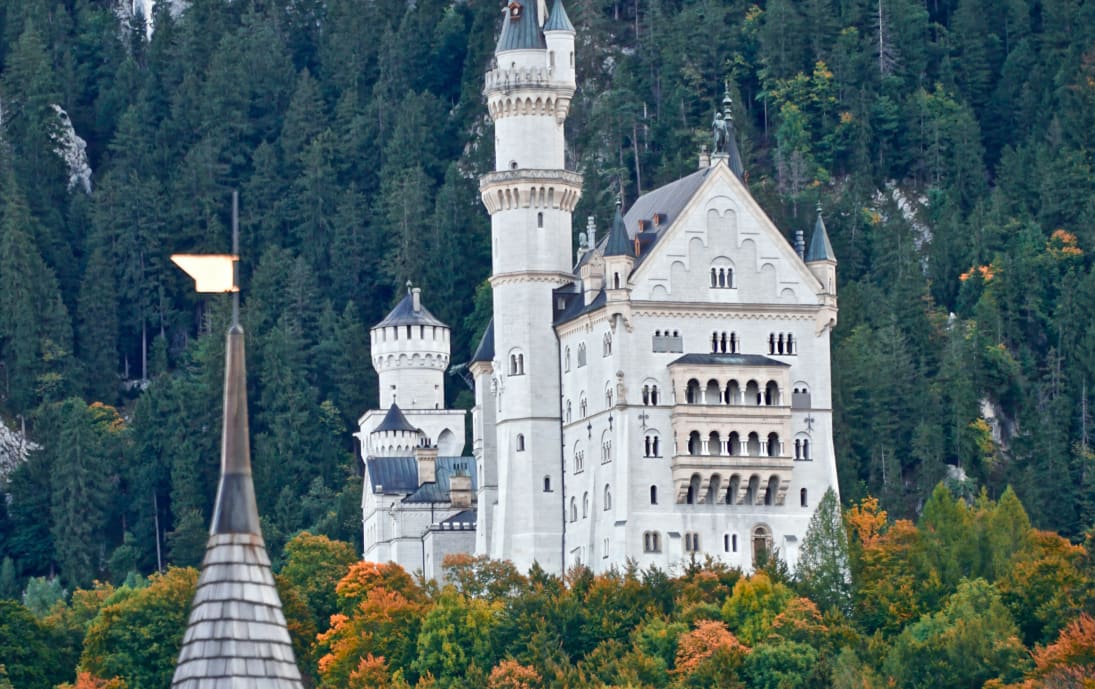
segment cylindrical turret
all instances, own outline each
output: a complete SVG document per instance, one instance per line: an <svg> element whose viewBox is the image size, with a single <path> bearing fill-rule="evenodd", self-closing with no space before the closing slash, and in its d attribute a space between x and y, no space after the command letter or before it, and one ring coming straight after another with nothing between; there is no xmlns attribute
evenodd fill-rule
<svg viewBox="0 0 1095 689"><path fill-rule="evenodd" d="M450 363L450 328L432 315L421 303L420 288L413 288L385 319L371 329L371 359L379 378L379 399L382 405L396 403L406 409L440 409L444 407L444 374Z"/></svg>

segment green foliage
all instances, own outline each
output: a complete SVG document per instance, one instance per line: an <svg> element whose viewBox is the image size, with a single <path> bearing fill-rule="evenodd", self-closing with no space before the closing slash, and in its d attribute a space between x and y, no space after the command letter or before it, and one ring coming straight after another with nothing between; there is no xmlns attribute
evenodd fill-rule
<svg viewBox="0 0 1095 689"><path fill-rule="evenodd" d="M197 585L197 570L171 567L165 574L152 576L147 587L134 590L123 586L106 600L88 629L80 661L80 667L99 677L120 677L131 687L168 686L183 638L190 603Z"/></svg>
<svg viewBox="0 0 1095 689"><path fill-rule="evenodd" d="M824 609L834 608L844 613L850 612L851 592L847 539L836 493L830 488L821 499L812 517L800 551L795 576L808 597L815 601Z"/></svg>
<svg viewBox="0 0 1095 689"><path fill-rule="evenodd" d="M753 645L766 637L773 621L793 597L793 592L782 583L772 581L766 573L759 572L750 577L739 580L734 586L732 595L727 599L722 609L722 617L737 636L747 645Z"/></svg>
<svg viewBox="0 0 1095 689"><path fill-rule="evenodd" d="M56 640L49 630L29 610L12 600L0 600L0 656L5 660L0 666L6 671L1 677L6 679L14 686L32 689L51 689L55 684L73 678L74 667L63 665L66 659L56 646Z"/></svg>

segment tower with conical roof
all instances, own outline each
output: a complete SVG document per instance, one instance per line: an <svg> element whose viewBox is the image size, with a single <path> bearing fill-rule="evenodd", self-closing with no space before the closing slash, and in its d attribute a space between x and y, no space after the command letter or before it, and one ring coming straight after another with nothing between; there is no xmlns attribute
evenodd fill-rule
<svg viewBox="0 0 1095 689"><path fill-rule="evenodd" d="M581 176L566 169L564 125L576 86L574 66L575 33L561 0L556 0L545 18L536 0L510 0L504 11L492 69L486 73L485 94L495 129L496 169L480 178L481 195L492 221L492 284L494 308L494 369L497 416L495 424L500 504L495 512L490 556L512 560L522 570L537 562L554 572L562 568L562 527L558 494L542 490L545 479L559 481L561 456L560 367L558 348L553 329L553 290L571 281L571 215L581 193Z"/></svg>
<svg viewBox="0 0 1095 689"><path fill-rule="evenodd" d="M475 486L475 463L471 457L462 457L466 411L445 409L445 375L450 363L450 328L425 307L420 288L408 286L407 294L370 332L370 355L378 377L379 409L368 410L359 420L358 434L365 471L362 500L363 550L367 560L397 562L411 572L421 569L428 578L437 577L445 552L470 552L474 547L476 515L471 502L453 498L451 491L453 477L470 478ZM457 514L462 515L446 527L441 525Z"/></svg>
<svg viewBox="0 0 1095 689"><path fill-rule="evenodd" d="M818 327L835 327L837 316L836 297L837 293L836 280L836 269L837 263L823 218L820 201L817 207L817 217L809 245L804 258L806 265L822 285L822 291L819 295L819 300L823 307L819 314Z"/></svg>

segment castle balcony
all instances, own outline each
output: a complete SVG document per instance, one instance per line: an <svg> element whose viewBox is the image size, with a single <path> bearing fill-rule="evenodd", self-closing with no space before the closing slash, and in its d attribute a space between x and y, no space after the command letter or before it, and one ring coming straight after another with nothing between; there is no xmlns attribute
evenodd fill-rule
<svg viewBox="0 0 1095 689"><path fill-rule="evenodd" d="M790 456L749 456L676 454L671 461L671 467L676 504L714 504L732 506L783 506L790 483L794 461Z"/></svg>
<svg viewBox="0 0 1095 689"><path fill-rule="evenodd" d="M506 68L497 68L487 72L485 78L485 92L489 95L498 92L507 94L513 91L521 89L565 89L569 87L572 95L574 89L573 85L559 79L550 67L534 67L515 66Z"/></svg>
<svg viewBox="0 0 1095 689"><path fill-rule="evenodd" d="M480 188L482 201L491 215L499 211L526 208L557 208L571 213L581 196L582 176L577 173L565 170L515 169L490 172L480 178Z"/></svg>

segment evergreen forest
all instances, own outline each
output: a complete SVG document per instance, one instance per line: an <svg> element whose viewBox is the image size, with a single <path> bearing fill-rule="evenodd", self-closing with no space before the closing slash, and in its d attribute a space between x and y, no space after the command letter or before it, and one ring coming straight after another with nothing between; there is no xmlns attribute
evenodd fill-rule
<svg viewBox="0 0 1095 689"><path fill-rule="evenodd" d="M478 176L493 167L493 132L481 92L502 14L497 0L155 0L147 17L122 0L0 0L0 425L26 435L0 459L0 598L42 597L51 585L67 592L51 628L46 605L24 622L73 634L151 589L178 596L203 552L218 470L225 299L198 295L168 255L230 250L230 191L240 191L242 275L256 488L267 544L278 568L290 568L300 532L351 544L360 541L360 465L351 434L361 413L378 404L367 334L414 282L433 313L453 327L453 362L468 361L490 314L489 219L478 198ZM909 668L964 613L1006 609L1026 649L1053 642L1072 622L1030 624L1000 583L1020 545L935 563L919 548L1009 498L1026 509L1037 546L1076 566L1090 592L1090 546L1081 546L1095 518L1095 3L1067 0L567 0L577 34L578 89L567 123L568 163L586 179L574 230L590 215L605 229L621 192L625 202L693 170L727 89L751 192L790 240L812 226L820 204L838 261L840 323L833 334L834 423L842 502L882 514L873 537L910 552L906 580L894 574L902 559L885 552L855 573L888 578L855 585L929 588L910 600L885 599L870 610L818 603L819 619L799 605L789 634L836 634L805 640L834 675L844 666L825 650L859 634L858 665L881 674L906 633ZM722 644L727 632L744 650L727 664L755 657L784 608L764 608L762 630L747 634L722 603L747 578L700 564L688 572L512 577L505 589L436 591L384 569L351 572L411 607L384 618L394 629L428 609L471 626L512 604L570 626L598 588L644 591L596 621L612 629L564 640L514 622L512 665L494 687L581 686L567 672L593 677L628 653L684 684L679 643ZM421 632L363 668L407 682L441 677L464 661L423 659ZM300 597L329 653L340 641L325 617L340 609L350 620L376 587L360 582L346 595L332 591ZM924 528L939 483L945 483L952 515ZM472 394L456 374L447 385L450 406L470 407ZM601 683L665 686L637 669ZM485 684L502 656L475 656ZM765 586L801 587L774 568ZM156 684L129 678L130 689Z"/></svg>

